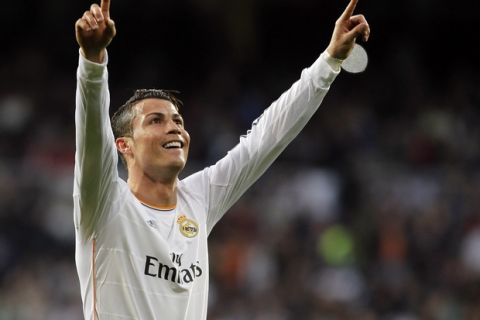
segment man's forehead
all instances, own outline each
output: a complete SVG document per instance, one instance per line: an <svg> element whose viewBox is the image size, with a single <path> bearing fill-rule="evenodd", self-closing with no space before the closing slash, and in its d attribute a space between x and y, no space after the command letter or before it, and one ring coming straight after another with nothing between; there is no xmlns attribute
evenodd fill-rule
<svg viewBox="0 0 480 320"><path fill-rule="evenodd" d="M139 116L143 115L144 116L153 113L175 114L179 114L177 109L173 103L167 100L156 98L148 98L140 101L135 105L136 115Z"/></svg>

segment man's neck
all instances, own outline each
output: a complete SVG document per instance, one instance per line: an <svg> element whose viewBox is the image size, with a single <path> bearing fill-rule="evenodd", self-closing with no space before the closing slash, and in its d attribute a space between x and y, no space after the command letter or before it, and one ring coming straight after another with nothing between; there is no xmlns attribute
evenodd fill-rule
<svg viewBox="0 0 480 320"><path fill-rule="evenodd" d="M161 180L153 179L145 175L139 176L129 176L128 181L128 185L132 193L142 202L151 206L163 208L172 208L176 206L177 200L176 191L177 179Z"/></svg>

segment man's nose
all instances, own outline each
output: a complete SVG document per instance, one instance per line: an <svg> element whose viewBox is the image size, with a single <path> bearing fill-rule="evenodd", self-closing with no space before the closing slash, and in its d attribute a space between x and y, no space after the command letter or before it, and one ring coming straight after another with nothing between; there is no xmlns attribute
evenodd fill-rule
<svg viewBox="0 0 480 320"><path fill-rule="evenodd" d="M180 125L173 120L169 120L167 126L167 133L170 134L180 134L181 132L181 130Z"/></svg>

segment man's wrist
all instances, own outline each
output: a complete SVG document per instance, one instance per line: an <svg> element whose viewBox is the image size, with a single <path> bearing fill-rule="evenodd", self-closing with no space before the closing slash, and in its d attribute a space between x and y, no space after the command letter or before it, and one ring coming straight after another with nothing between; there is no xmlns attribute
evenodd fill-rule
<svg viewBox="0 0 480 320"><path fill-rule="evenodd" d="M323 56L328 65L334 70L337 71L339 71L344 60L336 58L335 58L329 54L328 50L325 50Z"/></svg>
<svg viewBox="0 0 480 320"><path fill-rule="evenodd" d="M100 64L103 64L105 59L106 53L105 55L106 51L105 48L98 52L88 52L81 47L80 50L80 54L86 59L92 62Z"/></svg>

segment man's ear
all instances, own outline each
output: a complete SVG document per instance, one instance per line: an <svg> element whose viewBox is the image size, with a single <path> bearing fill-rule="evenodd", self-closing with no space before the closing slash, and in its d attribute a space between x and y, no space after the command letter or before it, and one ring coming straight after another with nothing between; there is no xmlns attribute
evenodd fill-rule
<svg viewBox="0 0 480 320"><path fill-rule="evenodd" d="M118 137L115 142L116 144L117 150L123 155L131 154L131 142L130 138L126 137Z"/></svg>

